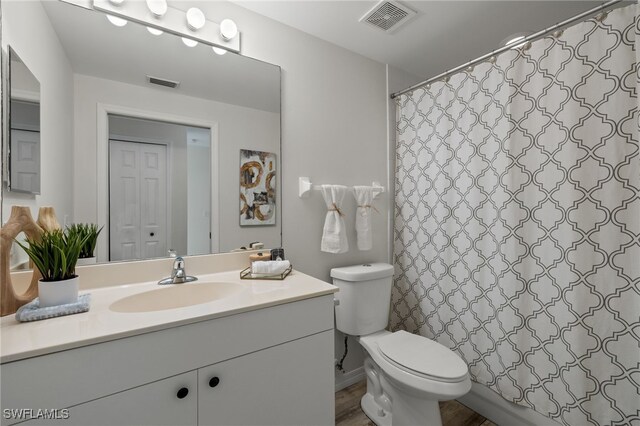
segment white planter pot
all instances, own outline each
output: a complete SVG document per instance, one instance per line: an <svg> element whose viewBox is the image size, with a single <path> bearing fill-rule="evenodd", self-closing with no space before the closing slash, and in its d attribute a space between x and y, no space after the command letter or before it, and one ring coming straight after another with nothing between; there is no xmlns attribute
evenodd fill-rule
<svg viewBox="0 0 640 426"><path fill-rule="evenodd" d="M93 256L95 257L85 258L79 258L76 264L76 266L83 266L95 264L97 263L97 257Z"/></svg>
<svg viewBox="0 0 640 426"><path fill-rule="evenodd" d="M39 307L46 307L62 305L77 302L78 298L79 279L77 276L73 278L61 281L51 281L47 282L39 280L38 285Z"/></svg>

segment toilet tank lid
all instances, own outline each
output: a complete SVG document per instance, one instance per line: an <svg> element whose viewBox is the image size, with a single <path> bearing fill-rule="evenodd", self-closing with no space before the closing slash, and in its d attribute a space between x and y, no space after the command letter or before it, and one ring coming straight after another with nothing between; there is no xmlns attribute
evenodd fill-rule
<svg viewBox="0 0 640 426"><path fill-rule="evenodd" d="M334 278L346 281L351 281L355 282L386 278L393 276L394 268L392 265L384 263L371 263L369 264L363 264L345 267L335 268L331 269L331 277Z"/></svg>

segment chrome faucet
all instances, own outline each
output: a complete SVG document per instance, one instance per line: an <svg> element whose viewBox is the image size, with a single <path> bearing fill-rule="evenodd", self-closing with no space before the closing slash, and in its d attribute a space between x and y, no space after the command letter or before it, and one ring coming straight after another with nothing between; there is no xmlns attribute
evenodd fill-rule
<svg viewBox="0 0 640 426"><path fill-rule="evenodd" d="M179 256L174 259L172 271L170 277L162 279L157 283L160 285L175 284L179 284L196 281L197 277L187 275L185 269L185 260Z"/></svg>

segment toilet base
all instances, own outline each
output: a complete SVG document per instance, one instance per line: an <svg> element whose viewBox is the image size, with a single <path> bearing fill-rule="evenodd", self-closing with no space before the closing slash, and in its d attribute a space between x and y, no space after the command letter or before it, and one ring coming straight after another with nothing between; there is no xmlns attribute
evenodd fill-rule
<svg viewBox="0 0 640 426"><path fill-rule="evenodd" d="M361 406L366 415L378 426L442 426L438 400L425 399L425 395L414 395L410 392L405 391L389 382L386 376L370 357L366 356L364 365L367 382L367 391L361 400Z"/></svg>
<svg viewBox="0 0 640 426"><path fill-rule="evenodd" d="M364 412L370 420L378 426L392 426L392 414L382 409L374 400L373 396L367 392L361 399L361 407Z"/></svg>

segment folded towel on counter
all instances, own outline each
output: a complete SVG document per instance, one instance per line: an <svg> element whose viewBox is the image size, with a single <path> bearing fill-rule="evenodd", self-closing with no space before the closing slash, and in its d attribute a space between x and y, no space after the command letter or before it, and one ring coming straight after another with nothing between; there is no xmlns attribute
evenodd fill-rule
<svg viewBox="0 0 640 426"><path fill-rule="evenodd" d="M374 208L372 204L374 199L372 186L354 186L353 189L357 204L356 219L357 245L359 250L363 251L372 249L372 236L371 213L371 209Z"/></svg>
<svg viewBox="0 0 640 426"><path fill-rule="evenodd" d="M341 210L343 200L348 188L342 185L322 185L321 190L328 210L326 215L321 243L321 251L332 253L346 253L349 249L346 231L346 226L343 217L344 215Z"/></svg>
<svg viewBox="0 0 640 426"><path fill-rule="evenodd" d="M283 260L279 261L256 261L252 262L251 266L252 274L269 275L278 275L284 273L290 266L289 260Z"/></svg>
<svg viewBox="0 0 640 426"><path fill-rule="evenodd" d="M89 311L91 295L89 294L83 294L78 297L78 301L73 303L62 305L41 308L39 304L39 297L30 302L22 306L16 311L15 316L16 320L20 322L25 322L41 320L56 317L81 313Z"/></svg>

